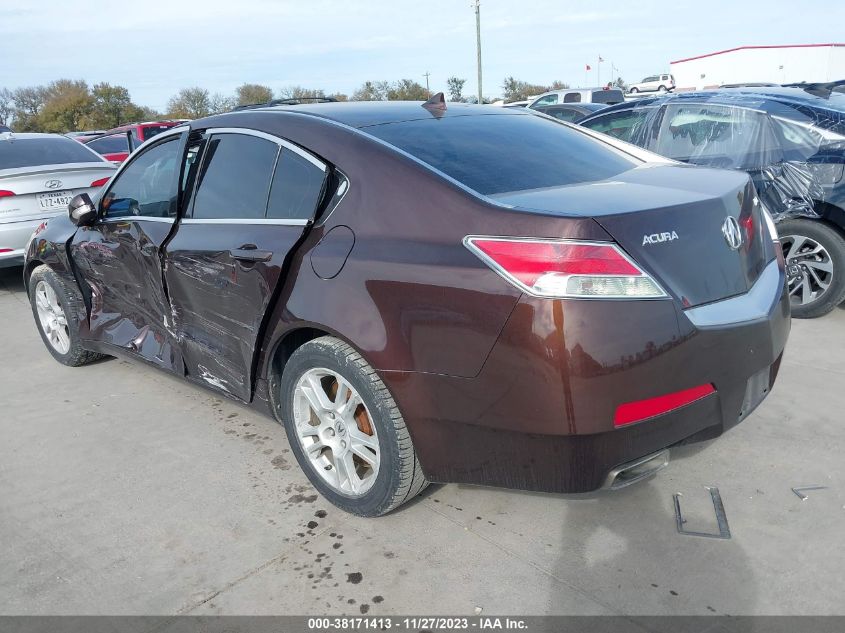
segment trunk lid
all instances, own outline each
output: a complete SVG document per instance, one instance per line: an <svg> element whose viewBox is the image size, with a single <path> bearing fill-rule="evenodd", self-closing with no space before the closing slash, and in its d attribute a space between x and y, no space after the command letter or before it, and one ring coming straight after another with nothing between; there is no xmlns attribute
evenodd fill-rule
<svg viewBox="0 0 845 633"><path fill-rule="evenodd" d="M745 172L662 165L638 167L609 180L578 185L502 194L492 197L498 202L524 210L572 216L591 216L634 260L685 307L692 307L748 292L774 253L750 179ZM741 243L737 249L731 247L723 229L727 225L728 233L739 231Z"/></svg>
<svg viewBox="0 0 845 633"><path fill-rule="evenodd" d="M13 222L51 217L67 211L67 204L73 196L83 192L93 195L101 187L91 187L92 183L112 176L117 168L106 162L86 162L0 170L0 191L9 191L15 195L0 195L0 223Z"/></svg>

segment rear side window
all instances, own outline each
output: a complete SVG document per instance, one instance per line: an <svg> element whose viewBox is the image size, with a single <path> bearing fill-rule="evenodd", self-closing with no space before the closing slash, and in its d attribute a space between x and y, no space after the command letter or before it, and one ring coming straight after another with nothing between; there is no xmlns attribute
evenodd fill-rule
<svg viewBox="0 0 845 633"><path fill-rule="evenodd" d="M580 117L584 115L583 114L571 108L557 107L541 109L540 111L561 121L571 122Z"/></svg>
<svg viewBox="0 0 845 633"><path fill-rule="evenodd" d="M279 148L277 144L266 139L240 134L220 134L210 136L202 163L191 217L202 219L253 219L265 217L272 174Z"/></svg>
<svg viewBox="0 0 845 633"><path fill-rule="evenodd" d="M695 164L721 168L750 169L761 167L771 163L779 149L764 114L749 109L715 105L668 105L661 124L655 151L670 158Z"/></svg>
<svg viewBox="0 0 845 633"><path fill-rule="evenodd" d="M651 113L651 109L642 108L618 111L606 114L582 123L582 125L595 131L607 134L624 141L633 142L637 133L646 122L647 115Z"/></svg>
<svg viewBox="0 0 845 633"><path fill-rule="evenodd" d="M87 146L91 149L101 154L107 154L129 152L129 148L128 139L125 133L121 133L99 138L89 142Z"/></svg>
<svg viewBox="0 0 845 633"><path fill-rule="evenodd" d="M480 194L486 195L603 180L635 167L638 161L574 129L543 117L515 113L433 118L371 126L362 130L410 154Z"/></svg>
<svg viewBox="0 0 845 633"><path fill-rule="evenodd" d="M267 211L267 218L309 220L314 217L314 213L322 195L325 177L325 170L306 158L287 148L282 148L272 183Z"/></svg>
<svg viewBox="0 0 845 633"><path fill-rule="evenodd" d="M74 163L98 163L104 160L90 151L77 141L64 137L44 137L42 138L13 138L5 140L0 140L0 170L30 167L44 165Z"/></svg>
<svg viewBox="0 0 845 633"><path fill-rule="evenodd" d="M574 103L581 102L582 98L580 93L576 92L568 93L564 96L564 103Z"/></svg>
<svg viewBox="0 0 845 633"><path fill-rule="evenodd" d="M615 104L624 102L624 96L620 90L600 90L592 92L592 102L596 103L612 105Z"/></svg>

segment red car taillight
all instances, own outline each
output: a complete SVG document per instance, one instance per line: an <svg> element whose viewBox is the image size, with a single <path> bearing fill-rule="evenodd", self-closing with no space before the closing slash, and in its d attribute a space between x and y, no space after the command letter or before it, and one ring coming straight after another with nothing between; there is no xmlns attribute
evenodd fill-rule
<svg viewBox="0 0 845 633"><path fill-rule="evenodd" d="M101 187L106 184L109 180L108 176L107 178L104 178L96 180L91 183L90 187Z"/></svg>
<svg viewBox="0 0 845 633"><path fill-rule="evenodd" d="M465 245L483 261L517 287L535 296L554 298L655 298L667 296L657 283L620 250L615 243L565 240L469 236L464 239Z"/></svg>
<svg viewBox="0 0 845 633"><path fill-rule="evenodd" d="M7 197L16 195L14 192L6 190L0 190L0 198L5 197Z"/></svg>
<svg viewBox="0 0 845 633"><path fill-rule="evenodd" d="M648 399L623 404L618 407L614 416L614 427L624 426L645 420L666 413L687 405L716 392L712 384L705 384L696 387Z"/></svg>

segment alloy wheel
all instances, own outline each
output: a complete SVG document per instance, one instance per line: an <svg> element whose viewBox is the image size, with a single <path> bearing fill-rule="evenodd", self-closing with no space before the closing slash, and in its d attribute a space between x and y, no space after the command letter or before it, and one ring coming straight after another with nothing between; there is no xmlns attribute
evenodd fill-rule
<svg viewBox="0 0 845 633"><path fill-rule="evenodd" d="M827 250L814 239L799 235L783 235L780 239L786 263L787 281L791 305L807 305L820 299L830 287L834 273L832 260Z"/></svg>
<svg viewBox="0 0 845 633"><path fill-rule="evenodd" d="M51 346L60 354L67 354L70 348L70 336L66 316L58 297L51 285L42 280L37 283L35 290L35 300L40 326Z"/></svg>
<svg viewBox="0 0 845 633"><path fill-rule="evenodd" d="M370 413L356 389L340 373L324 368L313 368L304 373L297 382L294 393L293 412L297 438L306 456L314 469L325 482L339 493L354 497L362 496L373 486L378 474L380 454L377 432Z"/></svg>

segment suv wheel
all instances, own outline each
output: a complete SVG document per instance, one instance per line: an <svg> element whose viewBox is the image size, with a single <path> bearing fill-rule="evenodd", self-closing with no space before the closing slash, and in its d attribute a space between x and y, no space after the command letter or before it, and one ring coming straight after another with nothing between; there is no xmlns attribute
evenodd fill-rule
<svg viewBox="0 0 845 633"><path fill-rule="evenodd" d="M279 401L282 406L282 419L293 451L301 467L313 485L332 503L345 511L362 516L379 516L387 513L414 497L427 485L402 416L393 398L375 371L350 345L327 335L304 344L293 353L285 366L281 380Z"/></svg>
<svg viewBox="0 0 845 633"><path fill-rule="evenodd" d="M821 221L809 219L790 219L777 224L786 264L788 288L793 316L797 318L814 318L826 314L845 299L845 239L837 230Z"/></svg>
<svg viewBox="0 0 845 633"><path fill-rule="evenodd" d="M89 351L83 348L78 334L79 326L77 315L84 310L81 294L48 266L42 265L34 269L29 279L29 290L31 307L43 342L54 358L64 365L73 366L83 365L103 357L102 354Z"/></svg>
<svg viewBox="0 0 845 633"><path fill-rule="evenodd" d="M638 93L639 91L640 90L636 87L632 87L630 90L630 93Z"/></svg>
<svg viewBox="0 0 845 633"><path fill-rule="evenodd" d="M658 92L663 93L667 92L667 90L666 86L662 85L661 84L658 88Z"/></svg>

